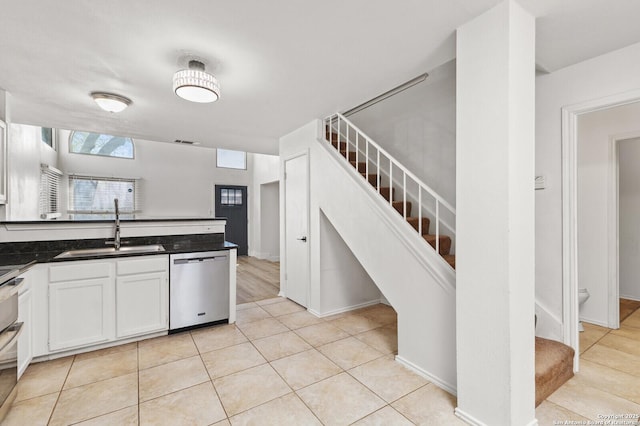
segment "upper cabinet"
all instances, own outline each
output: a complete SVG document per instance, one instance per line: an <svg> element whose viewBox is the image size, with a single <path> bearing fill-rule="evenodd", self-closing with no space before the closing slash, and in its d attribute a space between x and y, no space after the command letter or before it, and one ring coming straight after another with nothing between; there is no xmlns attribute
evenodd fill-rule
<svg viewBox="0 0 640 426"><path fill-rule="evenodd" d="M0 204L5 204L7 200L7 127L6 123L0 120Z"/></svg>

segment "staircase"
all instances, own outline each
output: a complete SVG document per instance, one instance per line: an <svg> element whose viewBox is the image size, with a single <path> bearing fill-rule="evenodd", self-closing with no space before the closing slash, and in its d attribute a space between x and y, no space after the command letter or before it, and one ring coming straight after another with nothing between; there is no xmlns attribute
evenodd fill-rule
<svg viewBox="0 0 640 426"><path fill-rule="evenodd" d="M430 188L409 171L341 114L335 114L325 119L325 138L369 183L389 205L399 213L402 218L455 270L455 254L453 254L453 242L451 236L440 233L440 225L446 227L454 236L455 209ZM449 217L449 223L444 222L441 216L441 208L444 208ZM435 223L434 233L430 233L432 218ZM429 205L435 207L430 210Z"/></svg>

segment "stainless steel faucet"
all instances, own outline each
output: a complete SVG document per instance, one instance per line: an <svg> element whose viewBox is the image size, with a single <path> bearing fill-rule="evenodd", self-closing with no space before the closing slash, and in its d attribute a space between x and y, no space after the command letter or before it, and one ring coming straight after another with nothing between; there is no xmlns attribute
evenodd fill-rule
<svg viewBox="0 0 640 426"><path fill-rule="evenodd" d="M115 222L114 241L106 241L105 244L114 246L115 250L119 250L121 246L120 230L119 207L119 202L118 198L114 198L115 214Z"/></svg>

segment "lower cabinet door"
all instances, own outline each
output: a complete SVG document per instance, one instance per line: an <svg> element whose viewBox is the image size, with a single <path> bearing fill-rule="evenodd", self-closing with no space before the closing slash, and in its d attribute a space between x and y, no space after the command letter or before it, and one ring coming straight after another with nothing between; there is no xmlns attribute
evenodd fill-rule
<svg viewBox="0 0 640 426"><path fill-rule="evenodd" d="M18 378L20 378L33 359L33 354L32 335L31 331L33 322L32 317L32 292L30 288L23 293L19 295L19 316L18 320L23 323L23 328L18 340L18 346L17 350L18 360Z"/></svg>
<svg viewBox="0 0 640 426"><path fill-rule="evenodd" d="M166 272L156 272L117 277L116 282L116 338L122 338L157 331L168 330L168 278Z"/></svg>
<svg viewBox="0 0 640 426"><path fill-rule="evenodd" d="M54 351L108 341L113 329L113 311L112 278L105 278L89 279L78 281L49 283L49 350Z"/></svg>

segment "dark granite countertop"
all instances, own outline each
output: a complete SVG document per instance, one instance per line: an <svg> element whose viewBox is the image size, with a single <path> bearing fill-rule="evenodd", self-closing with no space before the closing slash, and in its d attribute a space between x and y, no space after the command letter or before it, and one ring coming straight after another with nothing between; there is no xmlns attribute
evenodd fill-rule
<svg viewBox="0 0 640 426"><path fill-rule="evenodd" d="M235 244L225 241L223 233L213 234L171 235L163 236L137 237L123 238L123 246L130 246L159 244L164 247L166 251L154 252L125 252L117 254L105 254L59 259L54 257L68 250L74 250L106 247L104 239L68 240L0 243L0 283L5 282L2 271L8 271L5 276L21 274L34 264L54 262L141 256L226 250L237 248Z"/></svg>

